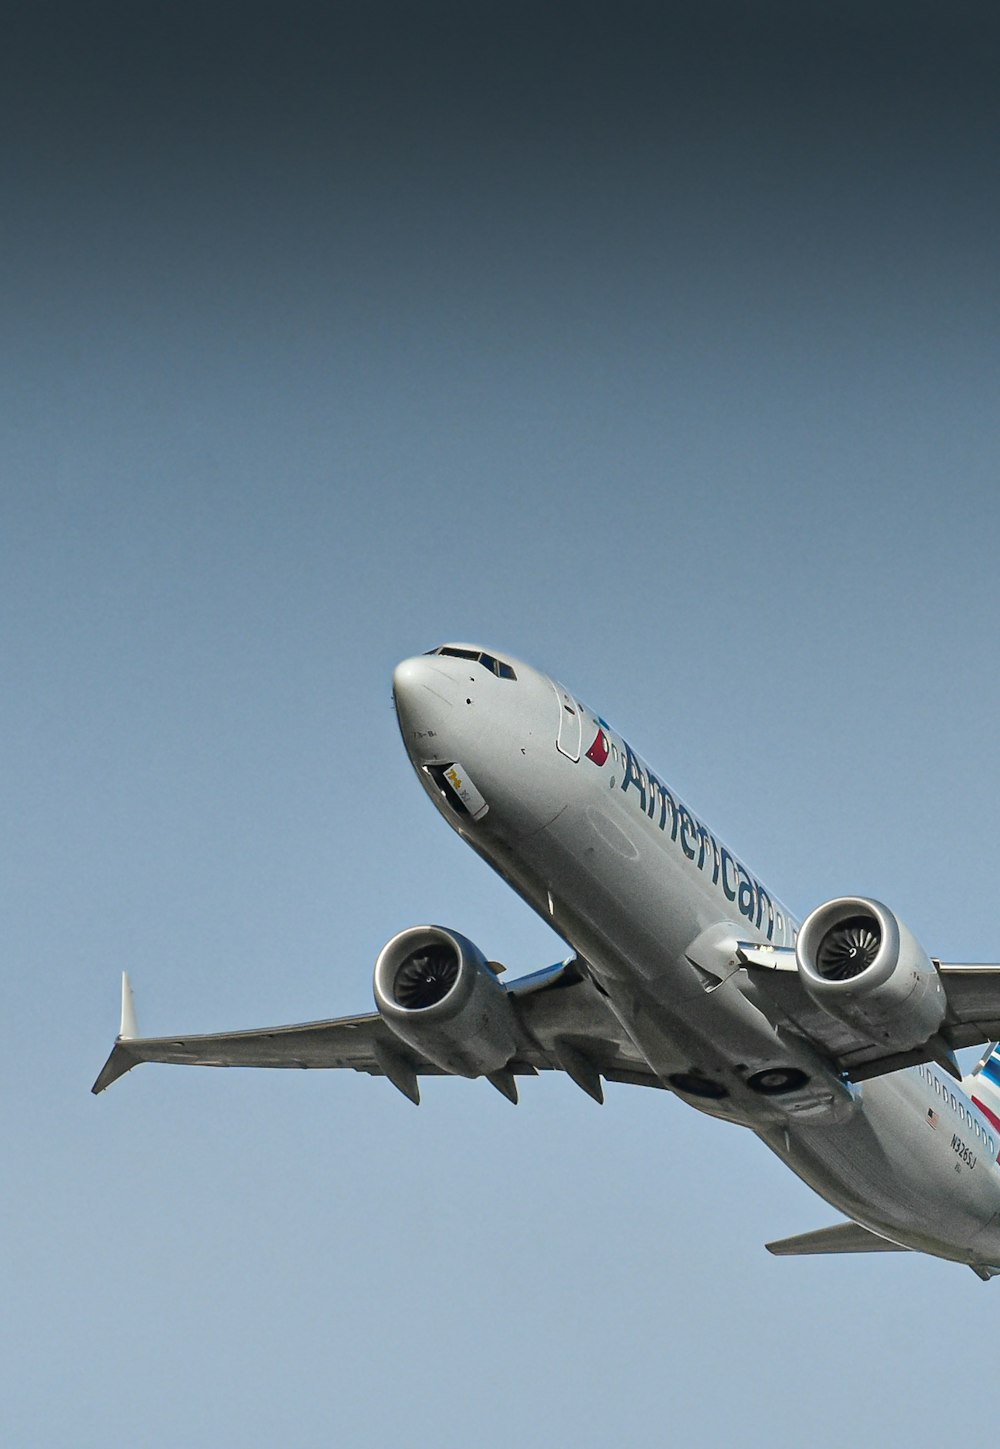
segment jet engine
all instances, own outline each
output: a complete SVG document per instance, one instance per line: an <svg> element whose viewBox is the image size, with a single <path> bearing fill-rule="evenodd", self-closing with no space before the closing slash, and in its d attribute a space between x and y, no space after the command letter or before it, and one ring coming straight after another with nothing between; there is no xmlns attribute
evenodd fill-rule
<svg viewBox="0 0 1000 1449"><path fill-rule="evenodd" d="M511 1001L480 949L459 933L436 926L416 926L394 936L379 953L374 970L374 992L377 1009L393 1033L443 1070L469 1078L503 1070L517 1050L517 1025Z"/></svg>
<svg viewBox="0 0 1000 1449"><path fill-rule="evenodd" d="M925 1044L941 1028L946 1012L946 995L936 968L904 924L881 902L859 897L843 897L819 906L806 918L796 941L796 964L805 989L815 1003L871 1041L885 1046L891 1052L904 1052Z"/></svg>

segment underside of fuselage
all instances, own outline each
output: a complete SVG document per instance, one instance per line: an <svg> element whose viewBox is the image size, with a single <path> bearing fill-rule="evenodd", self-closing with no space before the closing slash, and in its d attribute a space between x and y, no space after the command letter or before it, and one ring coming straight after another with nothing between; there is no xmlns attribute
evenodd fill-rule
<svg viewBox="0 0 1000 1449"><path fill-rule="evenodd" d="M954 1053L965 1046L1000 1037L1000 965L933 961L889 907L868 897L844 896L822 902L798 925L780 902L608 725L559 684L522 663L475 646L453 645L401 663L393 679L397 716L410 761L433 804L457 833L572 947L568 958L504 985L503 966L461 931L426 922L395 932L375 959L374 1011L269 1028L202 1034L139 1035L128 978L123 978L120 1034L92 1089L98 1094L143 1061L221 1067L341 1068L383 1077L417 1106L423 1076L484 1078L512 1103L518 1102L518 1079L556 1070L600 1103L604 1081L664 1089L699 1111L749 1128L848 1221L770 1245L777 1254L885 1251L885 1243L969 1264L985 1279L1000 1261L1000 1053L988 1053L965 1082Z"/></svg>
<svg viewBox="0 0 1000 1449"><path fill-rule="evenodd" d="M660 782L610 726L558 685L517 661L510 661L510 688L464 659L445 656L415 667L437 695L435 723L421 732L400 724L416 771L444 819L573 947L579 968L601 995L661 1085L701 1112L748 1127L821 1197L855 1221L907 1248L982 1267L1000 1260L1000 1202L995 1164L976 1178L926 1129L906 1071L852 1087L748 978L735 947L741 941L791 945L796 921ZM441 770L458 760L479 804L476 818L442 782Z"/></svg>

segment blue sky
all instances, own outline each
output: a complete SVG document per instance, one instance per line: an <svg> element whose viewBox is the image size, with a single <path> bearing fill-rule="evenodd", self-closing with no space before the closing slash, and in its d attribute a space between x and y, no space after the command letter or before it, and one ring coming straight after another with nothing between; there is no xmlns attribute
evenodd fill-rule
<svg viewBox="0 0 1000 1449"><path fill-rule="evenodd" d="M885 898L931 952L957 960L1000 956L995 858L998 593L995 25L982 8L912 9L904 37L881 7L765 6L752 15L723 4L675 9L520 7L375 6L363 19L273 7L34 13L6 46L0 532L6 1050L0 1065L9 1149L0 1398L9 1443L90 1447L129 1434L150 1446L352 1443L650 1445L696 1433L703 1444L919 1445L954 1436L956 1379L966 1431L993 1410L990 1293L967 1271L916 1257L776 1263L760 1245L835 1216L749 1137L654 1093L611 1087L603 1110L555 1077L527 1084L515 1111L484 1083L430 1081L418 1112L384 1082L331 1074L202 1072L143 1067L95 1101L88 1092L117 1028L119 970L133 973L140 1024L150 1032L262 1025L367 1009L374 955L394 930L428 919L456 926L519 973L562 956L560 942L446 830L410 775L390 707L393 663L448 638L479 639L553 671L611 720L794 910L854 889Z"/></svg>

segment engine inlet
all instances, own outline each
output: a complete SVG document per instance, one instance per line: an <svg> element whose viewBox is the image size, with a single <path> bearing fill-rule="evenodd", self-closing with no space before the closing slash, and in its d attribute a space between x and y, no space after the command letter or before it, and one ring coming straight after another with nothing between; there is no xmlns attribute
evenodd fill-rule
<svg viewBox="0 0 1000 1449"><path fill-rule="evenodd" d="M823 936L816 953L816 971L825 981L848 981L863 973L874 961L883 942L878 922L873 916L859 915L842 921L833 927Z"/></svg>
<svg viewBox="0 0 1000 1449"><path fill-rule="evenodd" d="M459 973L459 959L453 948L446 944L430 943L407 956L397 970L393 983L393 997L396 1004L407 1010L419 1010L435 1005L445 997L455 984Z"/></svg>

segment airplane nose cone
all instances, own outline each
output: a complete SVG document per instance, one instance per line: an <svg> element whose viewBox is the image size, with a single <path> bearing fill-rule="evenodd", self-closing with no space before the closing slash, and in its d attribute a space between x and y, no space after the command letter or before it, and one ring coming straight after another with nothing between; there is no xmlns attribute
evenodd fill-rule
<svg viewBox="0 0 1000 1449"><path fill-rule="evenodd" d="M452 713L453 705L458 702L457 684L427 656L415 656L399 663L393 672L393 694L400 728L404 742L411 757L417 754L429 756L434 755L434 741Z"/></svg>
<svg viewBox="0 0 1000 1449"><path fill-rule="evenodd" d="M395 668L393 674L393 691L397 701L421 686L423 677L426 673L426 660L418 656L401 661Z"/></svg>
<svg viewBox="0 0 1000 1449"><path fill-rule="evenodd" d="M451 696L455 693L454 684L447 674L435 666L432 660L425 656L417 656L403 660L397 665L393 674L393 691L397 704L409 705L422 701L423 693L428 692L449 706L454 702Z"/></svg>

